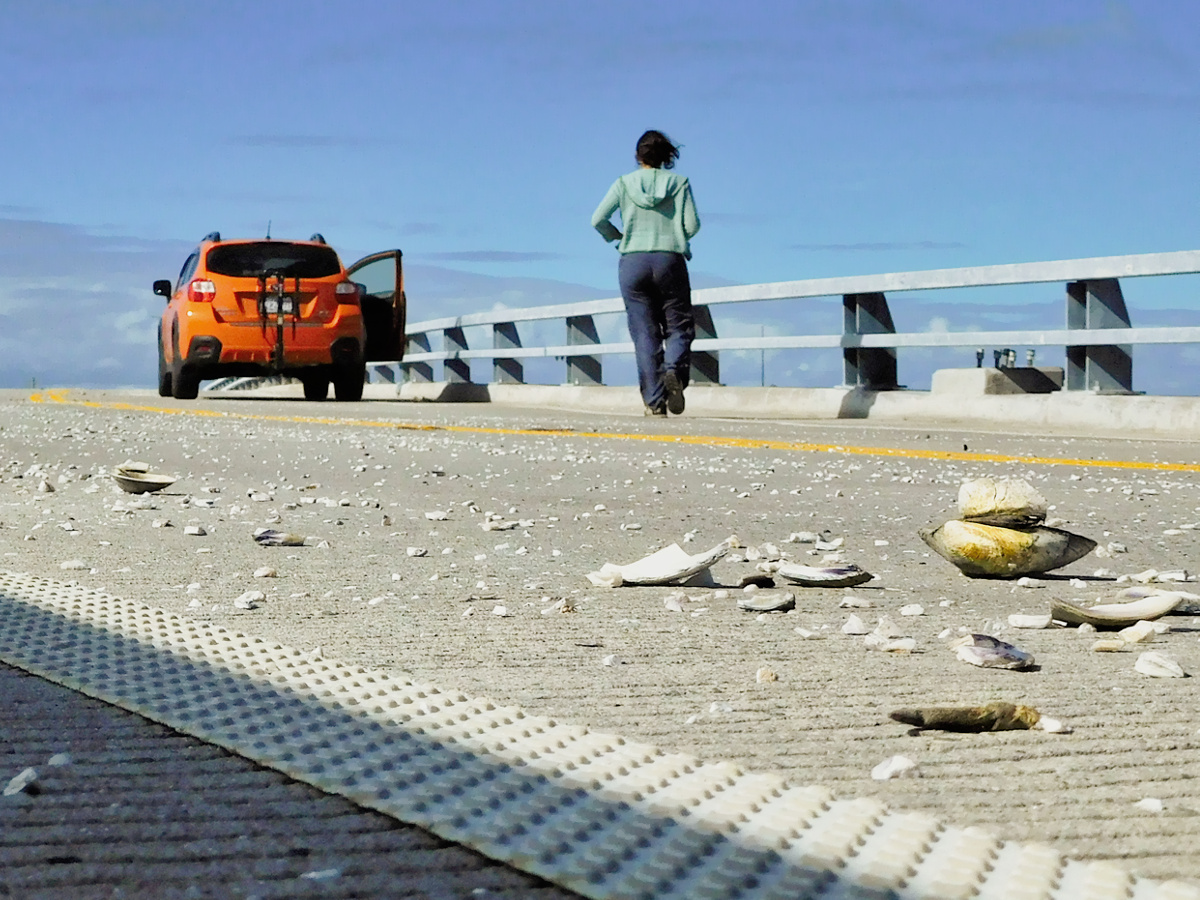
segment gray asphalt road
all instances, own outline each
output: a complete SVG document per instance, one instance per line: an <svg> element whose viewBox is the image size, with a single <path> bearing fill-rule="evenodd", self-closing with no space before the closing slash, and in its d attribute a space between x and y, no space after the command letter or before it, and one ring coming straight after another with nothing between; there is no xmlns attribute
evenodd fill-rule
<svg viewBox="0 0 1200 900"><path fill-rule="evenodd" d="M58 397L3 394L0 551L7 569L64 579L348 661L391 669L570 721L834 788L842 796L876 796L899 808L930 810L956 825L983 824L1004 838L1044 841L1080 859L1117 859L1141 875L1200 879L1200 726L1193 679L1150 679L1133 671L1137 653L1091 654L1092 637L1071 630L1013 631L1008 614L1047 612L1052 599L1115 599L1121 574L1196 570L1200 479L1194 470L1144 467L1195 463L1191 443L1096 439L958 430L683 419L653 420L486 407L368 403L349 406L233 397L179 405L145 394L74 392ZM786 539L804 530L844 539L839 556L876 574L871 584L848 590L800 589L795 612L757 617L712 589L689 589L680 613L665 608L670 588L594 588L584 577L607 561L627 563L674 541L702 550L733 534L752 547L771 542L797 562L818 563L828 553ZM916 527L951 516L960 481L982 475L1018 475L1036 484L1068 527L1106 548L1031 587L965 578L916 538ZM1071 734L912 735L886 717L896 707L973 704L999 699L1029 704L1073 726ZM1038 657L1035 672L980 670L957 661L941 636L947 629L990 633L1013 641ZM131 457L181 477L139 509L101 473ZM840 630L852 611L871 624L886 613L917 641L917 652L902 657L873 652ZM1200 673L1200 630L1192 618L1176 616L1158 644L1192 674ZM873 782L871 768L894 753L916 760L923 777ZM251 532L269 526L310 536L305 547L258 547ZM720 585L733 586L754 564L727 560L712 570ZM232 601L248 589L266 592L259 609L238 610ZM484 531L488 514L523 523L511 530ZM872 603L865 609L838 608L847 595ZM566 597L578 612L543 612ZM1137 806L1146 797L1162 800L1162 813ZM763 666L778 674L775 683L755 680ZM924 616L900 616L910 603L923 606ZM797 626L824 636L804 640Z"/></svg>
<svg viewBox="0 0 1200 900"><path fill-rule="evenodd" d="M0 798L0 896L18 898L203 898L400 897L454 900L473 898L564 900L577 896L383 815L371 812L129 713L0 664L0 762L3 781L31 766L39 774L31 790Z"/></svg>

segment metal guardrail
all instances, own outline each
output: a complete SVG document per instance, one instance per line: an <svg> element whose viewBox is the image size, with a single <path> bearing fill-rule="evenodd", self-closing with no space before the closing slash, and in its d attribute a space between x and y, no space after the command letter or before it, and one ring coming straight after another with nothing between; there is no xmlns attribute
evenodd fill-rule
<svg viewBox="0 0 1200 900"><path fill-rule="evenodd" d="M695 290L692 295L696 312L697 338L693 346L692 382L719 382L719 351L815 348L842 349L844 384L872 389L895 389L897 348L1003 345L1066 347L1065 387L1069 390L1132 392L1132 344L1200 343L1200 327L1132 328L1119 280L1126 278L1200 273L1200 250L816 279ZM441 362L445 382L470 382L470 359L492 359L494 383L524 383L522 359L555 357L565 359L567 384L603 384L601 356L634 352L632 342L600 343L594 316L625 312L620 297L568 304L491 311L409 324L404 362L370 364L382 380L433 381L433 363ZM1066 322L1065 329L952 332L896 332L886 295L925 290L1065 282ZM843 328L840 334L718 338L709 307L754 301L797 300L839 296L843 299ZM565 342L557 345L523 346L516 324L554 319L565 320ZM463 329L491 325L493 336L491 348L469 348Z"/></svg>

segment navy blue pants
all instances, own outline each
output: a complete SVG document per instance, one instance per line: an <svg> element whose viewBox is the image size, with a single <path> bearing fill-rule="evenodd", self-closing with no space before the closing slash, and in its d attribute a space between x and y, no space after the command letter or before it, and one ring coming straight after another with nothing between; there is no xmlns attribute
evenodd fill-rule
<svg viewBox="0 0 1200 900"><path fill-rule="evenodd" d="M629 331L635 348L640 390L645 404L654 409L666 404L662 378L665 371L674 371L682 387L687 387L690 372L691 350L695 329L687 264L682 254L671 252L634 252L621 255L619 266L619 284L627 314Z"/></svg>

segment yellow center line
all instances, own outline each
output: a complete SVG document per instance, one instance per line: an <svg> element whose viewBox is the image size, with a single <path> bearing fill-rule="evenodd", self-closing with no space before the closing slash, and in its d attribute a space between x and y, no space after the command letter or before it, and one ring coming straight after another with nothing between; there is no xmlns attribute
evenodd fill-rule
<svg viewBox="0 0 1200 900"><path fill-rule="evenodd" d="M804 452L947 461L1007 463L1182 472L1200 472L1200 464L1067 458L847 445L718 436L647 434L541 428L529 429L455 425L436 425L388 420L334 418L330 417L241 413L198 408L172 408L116 402L100 402L72 398L64 389L31 394L29 400L35 403L54 403L95 408L177 415L300 424L349 426L437 432L515 436L562 437L638 441L748 450L773 450L783 452Z"/></svg>

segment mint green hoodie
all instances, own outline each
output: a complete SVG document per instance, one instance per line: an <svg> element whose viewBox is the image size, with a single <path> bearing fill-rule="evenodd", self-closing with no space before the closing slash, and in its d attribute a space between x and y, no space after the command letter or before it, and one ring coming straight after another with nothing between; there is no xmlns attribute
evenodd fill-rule
<svg viewBox="0 0 1200 900"><path fill-rule="evenodd" d="M688 178L657 168L640 168L622 176L615 181L592 216L592 225L608 242L620 240L619 253L664 251L681 253L687 259L691 258L689 241L701 228ZM620 208L624 234L613 225L610 218Z"/></svg>

